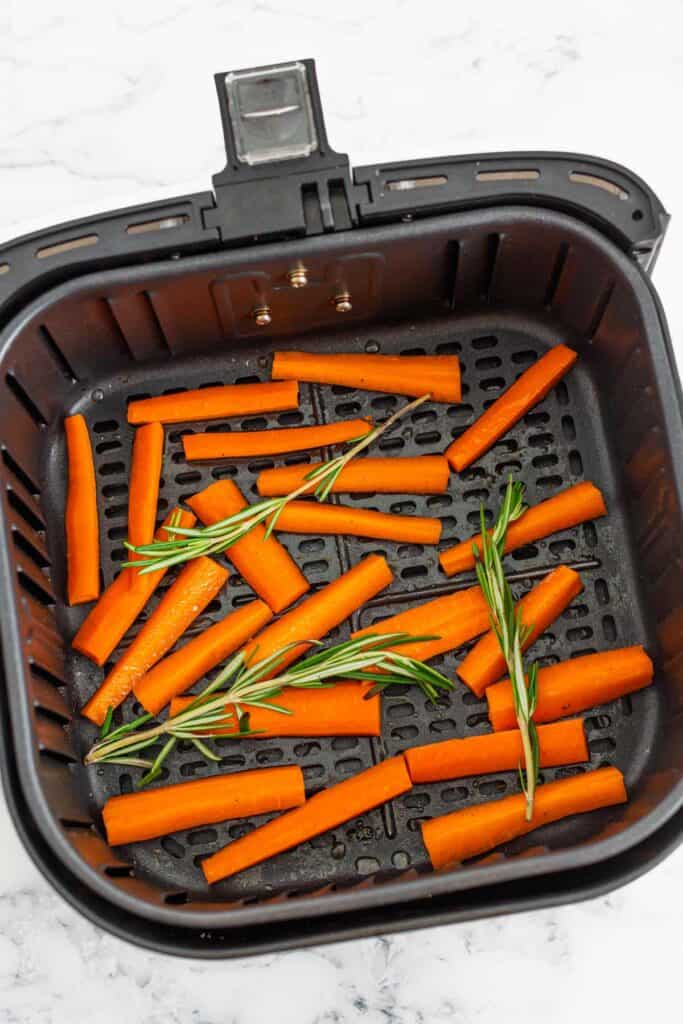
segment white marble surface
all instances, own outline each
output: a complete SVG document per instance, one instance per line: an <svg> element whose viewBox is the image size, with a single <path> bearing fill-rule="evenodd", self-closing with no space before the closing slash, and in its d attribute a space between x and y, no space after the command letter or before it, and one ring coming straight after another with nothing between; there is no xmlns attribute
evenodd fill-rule
<svg viewBox="0 0 683 1024"><path fill-rule="evenodd" d="M657 190L675 217L655 273L680 359L683 363L681 152L679 112L683 103L682 4L574 0L568 5L502 0L474 3L346 0L336 5L295 0L132 0L46 2L7 0L0 7L0 239L90 212L210 187L210 174L223 166L222 143L211 75L214 71L315 55L331 143L357 163L459 152L532 148L594 152L631 166ZM221 964L176 961L137 950L91 927L55 896L22 852L4 807L0 808L0 1022L124 1024L428 1024L516 1024L680 1019L681 909L683 850L631 886L591 903L505 919Z"/></svg>

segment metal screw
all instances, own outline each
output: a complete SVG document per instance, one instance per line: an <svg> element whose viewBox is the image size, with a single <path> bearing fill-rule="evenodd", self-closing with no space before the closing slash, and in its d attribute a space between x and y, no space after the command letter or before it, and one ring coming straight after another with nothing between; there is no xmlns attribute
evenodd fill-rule
<svg viewBox="0 0 683 1024"><path fill-rule="evenodd" d="M305 287L308 283L307 269L302 264L289 270L287 277L290 284L293 288L298 288Z"/></svg>
<svg viewBox="0 0 683 1024"><path fill-rule="evenodd" d="M336 312L341 313L349 313L352 309L351 297L348 292L344 292L337 295L333 300Z"/></svg>
<svg viewBox="0 0 683 1024"><path fill-rule="evenodd" d="M256 325L260 327L269 326L272 322L272 313L271 308L267 305L262 305L254 308L252 312L253 319L255 320Z"/></svg>

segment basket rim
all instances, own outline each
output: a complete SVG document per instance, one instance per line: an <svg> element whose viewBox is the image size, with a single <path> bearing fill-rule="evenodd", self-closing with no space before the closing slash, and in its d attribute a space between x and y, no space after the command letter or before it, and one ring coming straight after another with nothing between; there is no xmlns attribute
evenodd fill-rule
<svg viewBox="0 0 683 1024"><path fill-rule="evenodd" d="M384 882L374 887L325 894L322 899L305 896L281 903L201 911L149 902L120 889L114 882L87 865L74 850L50 810L38 773L28 697L22 684L21 637L17 613L18 592L9 561L7 545L0 543L0 603L6 611L0 624L5 672L4 679L14 757L23 795L40 832L59 860L86 886L122 910L162 924L184 928L210 928L233 929L335 913L346 914L384 905L389 908L412 901L548 876L598 865L636 847L664 826L683 808L683 777L678 780L667 795L647 814L615 835L576 847L485 866L469 866L455 871ZM407 238L413 230L422 230L425 220L458 227L491 222L499 228L508 220L538 223L539 219L568 228L605 252L619 267L639 298L669 442L683 444L683 401L664 313L655 290L636 263L601 233L572 216L543 208L520 204L434 216L409 224L362 227L343 234L258 246L258 258L286 257L289 251L298 255L327 246L361 245L382 235ZM86 289L123 282L131 268L126 266L82 275L46 290L12 318L0 335L0 355L23 324L50 303ZM166 259L143 265L146 276L183 274L190 270L221 268L244 257L244 249L189 256L181 260ZM683 505L683 464L674 460L673 472L679 499ZM0 506L0 529L5 536L7 526ZM679 840L683 838L683 819Z"/></svg>

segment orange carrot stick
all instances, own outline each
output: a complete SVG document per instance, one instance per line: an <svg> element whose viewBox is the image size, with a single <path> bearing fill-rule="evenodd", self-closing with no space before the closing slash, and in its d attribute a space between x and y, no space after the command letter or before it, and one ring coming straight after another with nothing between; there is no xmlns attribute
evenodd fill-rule
<svg viewBox="0 0 683 1024"><path fill-rule="evenodd" d="M393 574L384 558L376 555L370 555L267 627L245 647L245 655L251 664L256 664L292 642L320 639L351 615L356 610L392 582ZM280 663L271 674L278 672L301 656L310 647L309 643L302 642L287 652Z"/></svg>
<svg viewBox="0 0 683 1024"><path fill-rule="evenodd" d="M460 472L480 457L530 409L544 398L555 384L567 373L577 359L577 353L560 343L550 350L526 371L459 437L447 449L446 456L454 470Z"/></svg>
<svg viewBox="0 0 683 1024"><path fill-rule="evenodd" d="M277 351L273 356L272 379L285 379L346 386L366 390L387 392L416 397L429 393L434 401L459 403L461 398L460 364L457 356L408 356L341 353L330 355L297 351Z"/></svg>
<svg viewBox="0 0 683 1024"><path fill-rule="evenodd" d="M257 739L288 736L305 737L336 736L379 736L381 729L381 707L379 693L365 700L365 695L373 688L373 682L338 682L333 686L319 690L302 688L287 688L269 702L285 709L291 713L285 714L265 708L243 706L249 714L249 729L255 731L249 738ZM173 717L186 709L195 697L177 697L171 702L169 714ZM234 736L238 730L234 716L227 714L224 727L212 727L212 731Z"/></svg>
<svg viewBox="0 0 683 1024"><path fill-rule="evenodd" d="M202 557L189 562L183 569L132 643L82 710L83 714L98 725L102 724L110 707L116 707L123 702L139 679L168 651L223 586L229 574L225 569L209 558Z"/></svg>
<svg viewBox="0 0 683 1024"><path fill-rule="evenodd" d="M508 527L505 540L505 553L510 552L559 531L608 514L601 491L590 482L583 482L568 488L549 499L529 508L520 518ZM450 576L474 567L473 545L481 546L481 533L440 553L439 562L446 575Z"/></svg>
<svg viewBox="0 0 683 1024"><path fill-rule="evenodd" d="M603 704L643 688L652 682L654 671L652 661L640 645L583 656L540 669L538 673L538 701L533 717L535 722L547 722ZM514 728L516 722L511 685L508 678L487 688L486 695L489 717L495 731Z"/></svg>
<svg viewBox="0 0 683 1024"><path fill-rule="evenodd" d="M437 636L437 639L401 645L398 652L424 662L446 651L453 650L482 633L486 632L490 625L489 610L480 587L476 586L446 596L427 601L352 634L353 638L369 635L380 635L396 632L406 632L414 635Z"/></svg>
<svg viewBox="0 0 683 1024"><path fill-rule="evenodd" d="M259 524L227 550L225 554L248 584L276 612L281 611L302 596L311 586L288 551L272 534L266 539L266 527ZM244 509L248 504L238 487L230 480L215 482L186 501L204 524L211 525Z"/></svg>
<svg viewBox="0 0 683 1024"><path fill-rule="evenodd" d="M203 861L201 866L207 881L212 883L250 867L340 825L409 790L411 785L403 756L388 759L348 779L316 794L300 807L271 821L236 840Z"/></svg>
<svg viewBox="0 0 683 1024"><path fill-rule="evenodd" d="M99 665L103 665L141 612L166 572L165 568L142 575L135 569L127 568L122 570L114 580L105 590L82 624L72 642L73 647ZM196 519L194 515L183 510L176 509L168 515L155 535L156 540L163 541L171 539L164 527L169 525L173 516L177 516L177 525L187 528L194 526Z"/></svg>
<svg viewBox="0 0 683 1024"><path fill-rule="evenodd" d="M444 741L411 748L404 752L412 783L425 783L515 769L525 762L520 730L512 729L507 731ZM589 757L582 719L578 718L542 726L538 730L540 768L588 761Z"/></svg>
<svg viewBox="0 0 683 1024"><path fill-rule="evenodd" d="M443 523L437 518L383 513L379 511L310 501L294 501L286 504L277 519L276 529L280 532L289 533L336 535L349 535L428 545L439 543Z"/></svg>
<svg viewBox="0 0 683 1024"><path fill-rule="evenodd" d="M208 672L240 647L272 619L272 612L265 602L255 600L233 611L152 667L133 687L135 697L149 713L156 715L178 694L182 693Z"/></svg>
<svg viewBox="0 0 683 1024"><path fill-rule="evenodd" d="M134 546L151 544L153 538L156 517L164 441L164 430L160 423L149 423L136 430L133 444L128 503L128 540ZM138 557L132 552L133 559Z"/></svg>
<svg viewBox="0 0 683 1024"><path fill-rule="evenodd" d="M228 820L292 808L304 804L305 796L303 775L299 766L282 766L221 775L112 797L106 802L102 813L108 841L112 846L152 839L169 833Z"/></svg>
<svg viewBox="0 0 683 1024"><path fill-rule="evenodd" d="M185 455L187 460L213 460L227 458L233 459L278 454L340 444L366 435L372 427L372 422L364 418L326 424L273 430L250 431L246 430L216 434L212 433L188 435L182 438Z"/></svg>
<svg viewBox="0 0 683 1024"><path fill-rule="evenodd" d="M269 382L218 386L133 401L128 405L128 423L135 424L153 422L172 423L196 420L209 420L294 409L298 408L298 383L289 381L279 383Z"/></svg>
<svg viewBox="0 0 683 1024"><path fill-rule="evenodd" d="M420 603L379 622L353 633L353 637L386 632L407 632L415 634L424 633L426 628L443 625L461 617L488 609L480 586L476 585L463 590L456 591L449 594Z"/></svg>
<svg viewBox="0 0 683 1024"><path fill-rule="evenodd" d="M90 438L86 422L81 414L65 417L64 424L66 439L68 470L68 484L65 514L66 547L67 555L67 597L69 605L75 605L94 600L100 593L99 536L96 481Z"/></svg>
<svg viewBox="0 0 683 1024"><path fill-rule="evenodd" d="M584 588L578 573L562 565L552 571L521 599L518 605L523 625L531 629L521 646L525 651L551 623L565 610L576 595ZM497 681L505 670L506 664L495 635L491 629L468 653L457 669L458 675L478 696L482 696L486 687Z"/></svg>
<svg viewBox="0 0 683 1024"><path fill-rule="evenodd" d="M532 831L541 826L571 815L625 802L627 798L622 772L613 767L603 767L594 771L540 785L536 790L532 820L525 819L526 799L523 793L468 807L422 823L422 836L433 867L438 869L447 865L459 863ZM259 829L249 835L256 835Z"/></svg>
<svg viewBox="0 0 683 1024"><path fill-rule="evenodd" d="M448 486L449 470L447 461L442 456L419 456L400 458L378 458L368 457L351 460L340 472L332 488L332 493L382 493L435 494L445 492ZM319 467L320 463L281 467L262 471L257 478L258 492L263 498L288 494L305 483L305 477ZM312 482L310 490L315 489L316 484Z"/></svg>

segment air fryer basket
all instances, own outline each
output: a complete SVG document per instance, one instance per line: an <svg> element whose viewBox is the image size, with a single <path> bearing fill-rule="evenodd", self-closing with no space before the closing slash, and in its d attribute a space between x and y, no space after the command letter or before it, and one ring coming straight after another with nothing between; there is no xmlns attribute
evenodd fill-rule
<svg viewBox="0 0 683 1024"><path fill-rule="evenodd" d="M0 506L5 785L30 853L70 900L119 934L167 950L221 956L566 900L606 888L652 864L679 840L682 820L683 561L681 557L681 398L662 313L646 275L667 222L661 206L644 184L621 168L582 158L532 154L447 160L349 171L347 160L327 147L312 64L291 65L306 81L319 150L311 155L246 167L237 160L235 113L217 75L229 160L210 193L65 226L0 249L0 432L4 502ZM548 826L500 853L456 870L430 873L418 826L422 819L516 789L514 773L423 787L306 845L206 890L197 860L254 825L251 821L230 822L112 851L104 842L97 815L106 797L132 788L130 771L81 765L95 731L75 713L101 679L101 671L68 647L85 611L64 604L63 512L65 493L64 413L83 412L95 444L104 583L111 581L123 556L131 433L124 411L130 398L232 381L268 379L273 347L300 346L327 351L458 352L463 364L464 396L461 406L429 405L379 443L379 451L407 455L441 451L543 350L560 339L576 347L581 357L574 372L468 472L452 477L447 495L426 497L363 495L348 498L359 506L440 516L446 546L474 531L480 501L493 511L508 472L523 480L531 503L583 478L603 488L611 515L520 550L510 560L517 595L561 561L581 570L585 591L533 648L542 665L595 650L644 642L656 660L656 685L586 715L591 762L621 767L632 799L627 806ZM310 792L414 744L487 731L486 704L458 687L434 708L409 691L385 695L382 739L224 740L218 768L186 749L169 763L165 783L270 764L300 762ZM396 582L335 634L336 640L407 605L472 583L472 575L445 580L433 549L348 538L282 537L315 588L373 551L383 552L396 572ZM208 426L212 430L327 421L339 416L385 415L400 404L393 396L303 385L300 411ZM163 510L226 474L250 495L265 460L222 466L186 465L180 439L190 425L168 428L161 498ZM198 631L250 597L244 582L237 575L193 627ZM309 284L295 290L287 274L304 265ZM338 294L351 296L352 312L341 315L334 305ZM452 676L458 653L439 658L439 669ZM257 326L253 310L268 306L271 326ZM561 768L543 772L546 781L569 771Z"/></svg>

